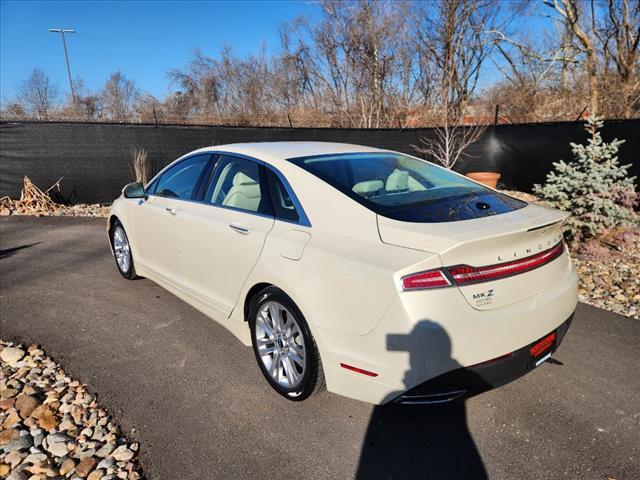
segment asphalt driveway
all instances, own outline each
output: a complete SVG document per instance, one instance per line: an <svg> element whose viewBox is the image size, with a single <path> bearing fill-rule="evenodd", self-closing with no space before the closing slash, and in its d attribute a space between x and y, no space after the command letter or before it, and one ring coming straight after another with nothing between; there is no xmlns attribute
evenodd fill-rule
<svg viewBox="0 0 640 480"><path fill-rule="evenodd" d="M89 385L127 432L141 443L141 462L150 479L175 480L229 478L264 479L489 478L502 479L523 478L640 479L640 322L583 305L578 308L574 322L555 359L514 383L459 404L442 408L406 407L377 408L325 392L301 404L288 403L271 392L262 378L252 353L222 328L148 280L127 282L118 275L107 245L103 219L9 217L0 219L0 333L3 338L39 343L73 375Z"/></svg>

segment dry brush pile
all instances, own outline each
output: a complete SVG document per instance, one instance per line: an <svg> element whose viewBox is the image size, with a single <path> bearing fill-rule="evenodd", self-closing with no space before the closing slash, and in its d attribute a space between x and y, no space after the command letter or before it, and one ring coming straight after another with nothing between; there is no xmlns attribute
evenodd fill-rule
<svg viewBox="0 0 640 480"><path fill-rule="evenodd" d="M71 216L94 217L106 217L110 207L96 204L82 204L66 205L55 202L52 196L52 192L59 190L60 186L61 178L51 186L44 191L41 190L25 175L20 199L14 200L7 196L0 198L0 215L20 215L43 216Z"/></svg>
<svg viewBox="0 0 640 480"><path fill-rule="evenodd" d="M136 458L139 447L138 443L129 443L107 412L87 390L85 385L69 377L61 367L49 357L35 344L27 348L0 340L0 477L9 480L45 480L49 478L62 478L96 480L137 480L143 478L141 469Z"/></svg>

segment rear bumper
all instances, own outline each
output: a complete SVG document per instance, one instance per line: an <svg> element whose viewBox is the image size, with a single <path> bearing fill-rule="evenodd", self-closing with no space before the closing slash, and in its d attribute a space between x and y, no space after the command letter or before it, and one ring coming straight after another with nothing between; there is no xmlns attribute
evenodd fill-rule
<svg viewBox="0 0 640 480"><path fill-rule="evenodd" d="M373 404L385 404L424 383L460 369L476 367L483 362L523 349L561 327L575 310L577 302L577 273L573 265L567 262L566 271L552 279L548 288L539 294L511 304L482 311L472 308L458 289L448 288L430 291L402 292L398 294L374 329L365 335L348 334L344 332L312 326L312 331L319 347L329 391ZM374 378L339 367L343 363L377 374Z"/></svg>
<svg viewBox="0 0 640 480"><path fill-rule="evenodd" d="M393 402L404 404L432 404L443 403L458 399L468 398L486 391L506 384L530 372L556 351L568 330L573 318L573 313L568 319L553 331L528 345L502 357L472 366L456 369L429 380L409 390L396 398ZM553 344L534 357L531 352L532 347L552 333L556 333Z"/></svg>

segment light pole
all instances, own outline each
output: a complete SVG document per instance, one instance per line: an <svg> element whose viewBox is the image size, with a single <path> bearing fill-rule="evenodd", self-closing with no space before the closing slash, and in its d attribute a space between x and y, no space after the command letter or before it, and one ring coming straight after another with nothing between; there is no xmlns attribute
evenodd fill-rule
<svg viewBox="0 0 640 480"><path fill-rule="evenodd" d="M75 33L75 29L49 29L49 32L60 33L61 35L64 50L66 65L70 89L73 104L77 107L76 102L76 98L73 86L72 78L67 49L65 37L65 33Z"/></svg>

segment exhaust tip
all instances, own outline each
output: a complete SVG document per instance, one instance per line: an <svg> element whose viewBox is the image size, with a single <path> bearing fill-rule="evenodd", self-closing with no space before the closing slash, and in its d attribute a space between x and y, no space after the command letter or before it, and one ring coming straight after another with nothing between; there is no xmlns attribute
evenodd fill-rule
<svg viewBox="0 0 640 480"><path fill-rule="evenodd" d="M462 397L467 393L467 389L460 389L456 390L452 390L415 395L402 395L397 399L395 403L406 405L425 405L449 403Z"/></svg>

